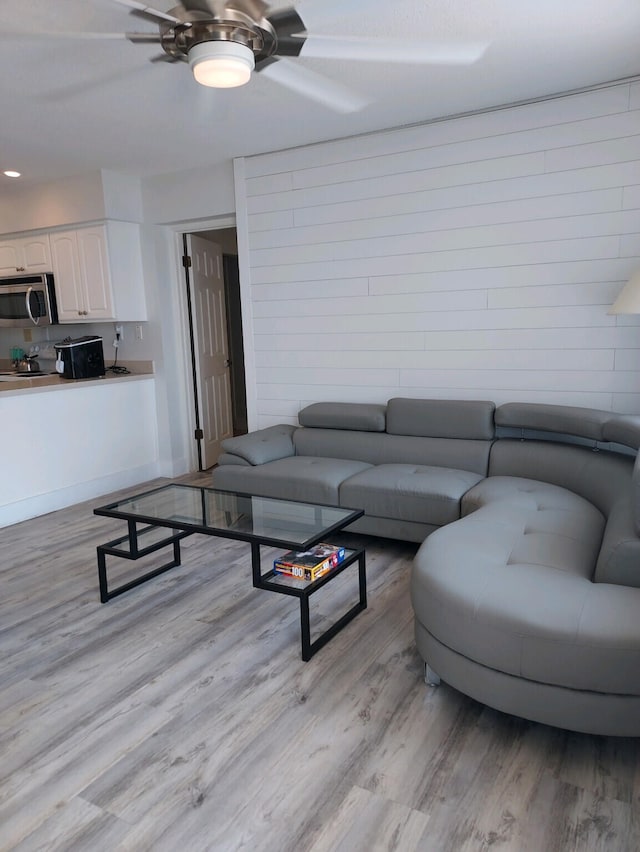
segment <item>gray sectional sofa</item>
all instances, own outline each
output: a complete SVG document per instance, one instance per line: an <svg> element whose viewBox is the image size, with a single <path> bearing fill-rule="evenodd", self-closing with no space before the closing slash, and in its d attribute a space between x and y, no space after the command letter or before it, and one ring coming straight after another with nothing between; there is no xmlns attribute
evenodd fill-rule
<svg viewBox="0 0 640 852"><path fill-rule="evenodd" d="M621 736L640 736L640 461L635 460L640 442L640 419L599 410L513 402L498 407L487 401L395 399L385 404L316 403L299 411L299 426L279 425L227 440L212 481L215 488L365 509L365 514L350 530L422 543L414 560L411 581L416 641L431 682L443 681L489 706L533 720L578 731Z"/></svg>

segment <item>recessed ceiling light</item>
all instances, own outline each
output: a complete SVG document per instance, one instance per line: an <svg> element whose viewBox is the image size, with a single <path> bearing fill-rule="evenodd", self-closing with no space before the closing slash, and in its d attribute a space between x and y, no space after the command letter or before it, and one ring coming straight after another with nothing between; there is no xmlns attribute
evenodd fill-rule
<svg viewBox="0 0 640 852"><path fill-rule="evenodd" d="M4 175L11 178L17 178L21 176L21 173L17 171L11 170L6 170L5 172L4 170Z"/></svg>

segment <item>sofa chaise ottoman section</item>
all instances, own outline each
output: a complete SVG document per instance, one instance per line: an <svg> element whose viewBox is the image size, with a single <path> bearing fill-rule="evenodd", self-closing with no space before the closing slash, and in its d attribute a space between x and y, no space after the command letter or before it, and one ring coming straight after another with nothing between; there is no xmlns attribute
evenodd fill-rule
<svg viewBox="0 0 640 852"><path fill-rule="evenodd" d="M343 481L339 488L340 506L364 509L366 515L375 517L409 521L436 526L441 526L460 518L462 496L473 486L483 479L482 475L468 471L424 465L398 464L381 464L358 473Z"/></svg>
<svg viewBox="0 0 640 852"><path fill-rule="evenodd" d="M462 519L436 531L424 541L415 558L411 581L417 647L429 667L428 678L434 683L434 671L444 682L499 710L567 729L606 735L640 736L640 636L637 625L640 602L638 575L632 512L619 510L631 501L632 477L639 473L632 457L585 444L500 437L491 450L489 476L470 489L462 499ZM532 418L536 431L568 425L570 410L538 405ZM591 417L571 430L579 438L602 442L608 419ZM519 428L527 429L528 407L511 405L507 411ZM629 584L615 585L618 576Z"/></svg>
<svg viewBox="0 0 640 852"><path fill-rule="evenodd" d="M369 463L352 460L312 457L290 456L255 466L223 465L215 470L214 486L218 489L249 493L259 496L339 506L339 485L346 479L369 468Z"/></svg>

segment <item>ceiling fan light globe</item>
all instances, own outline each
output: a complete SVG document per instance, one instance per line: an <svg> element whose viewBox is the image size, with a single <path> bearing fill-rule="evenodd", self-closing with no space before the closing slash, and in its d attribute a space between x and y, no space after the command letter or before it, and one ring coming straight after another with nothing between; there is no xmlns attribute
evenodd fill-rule
<svg viewBox="0 0 640 852"><path fill-rule="evenodd" d="M237 87L248 83L251 77L251 73L255 67L255 58L252 50L245 45L227 41L210 41L196 44L189 51L188 58L195 80L202 85L217 88L228 88Z"/></svg>

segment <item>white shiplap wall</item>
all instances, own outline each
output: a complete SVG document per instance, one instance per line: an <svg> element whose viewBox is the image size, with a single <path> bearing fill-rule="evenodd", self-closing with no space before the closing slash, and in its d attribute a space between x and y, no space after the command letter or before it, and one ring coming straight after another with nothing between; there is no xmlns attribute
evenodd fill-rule
<svg viewBox="0 0 640 852"><path fill-rule="evenodd" d="M249 269L245 270L245 301L254 369L248 377L254 428L295 419L300 406L316 400L385 401L392 396L470 398L561 403L640 413L640 318L608 316L607 310L640 260L640 83L629 83L572 96L435 123L248 158L236 172L240 242L248 247Z"/></svg>

